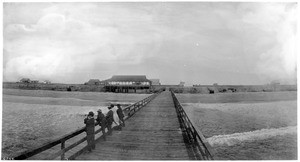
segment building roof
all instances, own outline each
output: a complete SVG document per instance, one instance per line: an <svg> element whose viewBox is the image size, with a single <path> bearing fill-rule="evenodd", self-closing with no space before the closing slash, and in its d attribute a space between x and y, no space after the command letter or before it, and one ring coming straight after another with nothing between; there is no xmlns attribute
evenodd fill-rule
<svg viewBox="0 0 300 162"><path fill-rule="evenodd" d="M100 82L100 80L98 79L91 79L87 82Z"/></svg>
<svg viewBox="0 0 300 162"><path fill-rule="evenodd" d="M23 78L19 81L30 81L30 79L28 78Z"/></svg>
<svg viewBox="0 0 300 162"><path fill-rule="evenodd" d="M98 79L90 79L89 81L84 83L85 84L94 85L98 85L102 82Z"/></svg>
<svg viewBox="0 0 300 162"><path fill-rule="evenodd" d="M147 79L145 75L115 75L113 76L112 77L112 78L106 80L107 82L111 81L118 82L151 82L151 81Z"/></svg>

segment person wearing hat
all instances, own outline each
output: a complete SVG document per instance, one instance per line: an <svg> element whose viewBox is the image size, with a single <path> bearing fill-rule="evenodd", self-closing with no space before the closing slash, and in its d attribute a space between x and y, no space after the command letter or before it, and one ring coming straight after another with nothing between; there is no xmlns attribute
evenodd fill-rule
<svg viewBox="0 0 300 162"><path fill-rule="evenodd" d="M119 118L120 122L119 120L120 126L121 124L124 128L125 126L125 124L123 111L121 107L120 108L120 104L117 104L118 109L117 110L117 114Z"/></svg>
<svg viewBox="0 0 300 162"><path fill-rule="evenodd" d="M103 114L101 109L100 109L97 111L98 113L96 121L100 124L98 125L101 126L102 134L104 135L102 135L104 140L106 140L106 135L105 131L106 125L106 119L104 114Z"/></svg>
<svg viewBox="0 0 300 162"><path fill-rule="evenodd" d="M95 137L95 125L94 114L91 110L88 114L87 118L84 119L84 124L86 124L87 141L88 145L88 151L91 152L93 148L94 150L95 148L95 141L94 143Z"/></svg>
<svg viewBox="0 0 300 162"><path fill-rule="evenodd" d="M113 111L111 110L114 106L112 103L108 108L109 110L106 116L107 127L108 131L108 135L112 135L112 123L115 122L113 116Z"/></svg>

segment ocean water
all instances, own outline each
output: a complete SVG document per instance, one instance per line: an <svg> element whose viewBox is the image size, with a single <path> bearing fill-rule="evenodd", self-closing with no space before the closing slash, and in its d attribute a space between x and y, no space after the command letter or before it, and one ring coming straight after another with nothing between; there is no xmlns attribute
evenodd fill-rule
<svg viewBox="0 0 300 162"><path fill-rule="evenodd" d="M58 138L64 135L84 126L83 121L89 111L92 111L96 114L97 109L101 109L105 115L108 111L107 106L112 101L121 101L122 103L131 104L144 98L145 98L145 95L130 95L123 98L128 98L128 101L119 99L123 96L106 93L100 96L109 96L105 99L97 98L98 93L89 93L88 98L84 92L81 94L86 96L83 100L79 98L77 93L74 98L66 95L71 95L67 92L65 96L63 92L59 97L51 97L47 96L40 97L36 96L36 92L32 91L34 95L30 96L30 91L26 91L26 95L21 96L18 89L14 92L9 94L3 94L2 123L2 157L12 157L24 151L29 150L50 141ZM114 114L115 121L119 121L115 112ZM114 107L112 111L116 112L116 107ZM48 90L46 94L52 94Z"/></svg>

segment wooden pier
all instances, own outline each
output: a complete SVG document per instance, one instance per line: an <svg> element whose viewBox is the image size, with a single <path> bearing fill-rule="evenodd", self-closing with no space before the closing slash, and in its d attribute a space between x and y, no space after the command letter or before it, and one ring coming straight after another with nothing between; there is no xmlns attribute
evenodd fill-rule
<svg viewBox="0 0 300 162"><path fill-rule="evenodd" d="M111 135L107 135L105 142L100 134L96 140L96 149L91 152L87 152L86 142L86 138L84 138L67 147L65 144L66 141L84 132L84 128L81 129L64 136L63 138L59 139L18 156L14 159L27 159L34 155L40 154L45 150L61 144L61 149L56 153L44 159L55 159L59 156L61 160L148 160L213 160L213 151L208 143L198 128L194 127L193 121L190 121L188 116L183 109L176 97L175 94L169 91L164 91L152 95L136 103L125 108L124 111L126 115L126 127L123 127L122 130L114 130ZM85 144L84 148L78 148L81 144ZM96 132L101 134L99 128ZM69 150L77 150L74 152Z"/></svg>
<svg viewBox="0 0 300 162"><path fill-rule="evenodd" d="M163 92L140 111L135 114L134 117L126 121L126 126L120 131L114 131L112 136L108 136L107 141L101 141L96 146L96 150L90 153L83 154L76 158L79 160L176 160L189 160L188 150L185 145L173 101L170 92Z"/></svg>

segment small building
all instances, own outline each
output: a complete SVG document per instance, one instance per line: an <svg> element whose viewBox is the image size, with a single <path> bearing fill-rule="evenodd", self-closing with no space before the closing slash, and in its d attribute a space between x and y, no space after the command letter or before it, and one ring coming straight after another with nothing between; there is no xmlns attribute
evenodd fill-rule
<svg viewBox="0 0 300 162"><path fill-rule="evenodd" d="M182 80L179 84L179 86L184 87L185 82L182 82Z"/></svg>
<svg viewBox="0 0 300 162"><path fill-rule="evenodd" d="M106 92L129 93L145 93L150 91L151 83L151 81L147 79L145 75L115 75L110 78L102 82L105 82L105 88Z"/></svg>
<svg viewBox="0 0 300 162"><path fill-rule="evenodd" d="M30 83L31 82L29 78L23 78L19 81L22 83Z"/></svg>
<svg viewBox="0 0 300 162"><path fill-rule="evenodd" d="M48 80L43 81L44 84L50 84L52 83Z"/></svg>
<svg viewBox="0 0 300 162"><path fill-rule="evenodd" d="M90 79L89 81L84 84L87 85L100 85L101 83L102 82L98 79Z"/></svg>
<svg viewBox="0 0 300 162"><path fill-rule="evenodd" d="M161 85L160 80L158 79L148 79L151 81L151 85Z"/></svg>
<svg viewBox="0 0 300 162"><path fill-rule="evenodd" d="M215 94L216 93L217 93L221 91L222 92L226 92L226 88L225 90L223 89L221 89L221 87L217 84L219 83L214 83L212 88ZM218 88L220 87L220 89Z"/></svg>
<svg viewBox="0 0 300 162"><path fill-rule="evenodd" d="M35 84L40 82L37 80L33 80L30 82Z"/></svg>
<svg viewBox="0 0 300 162"><path fill-rule="evenodd" d="M280 81L276 80L273 81L272 82L271 80L270 85L273 90L274 91L278 91L280 88Z"/></svg>

